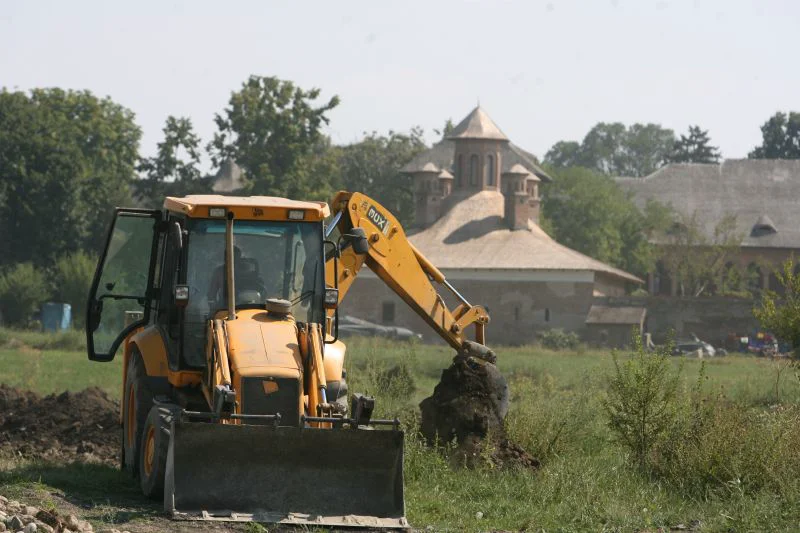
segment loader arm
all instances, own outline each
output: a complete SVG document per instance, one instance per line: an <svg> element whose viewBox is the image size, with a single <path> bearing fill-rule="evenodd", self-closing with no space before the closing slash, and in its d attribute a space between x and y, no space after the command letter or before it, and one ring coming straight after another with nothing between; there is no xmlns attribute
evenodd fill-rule
<svg viewBox="0 0 800 533"><path fill-rule="evenodd" d="M330 257L326 257L326 285L337 286L341 303L364 264L383 281L441 337L456 350L461 349L467 340L467 329L474 324L474 340L481 345L485 345L485 326L489 321L489 315L481 305L472 305L447 281L445 277L408 239L401 225L395 216L373 199L361 193L343 191L336 194L332 202L332 222L325 234L332 235L334 229L338 229L341 236L352 234L353 227L364 229L369 246L366 253L360 254L345 243L341 250L338 264ZM453 309L449 308L434 282L452 293L459 302Z"/></svg>

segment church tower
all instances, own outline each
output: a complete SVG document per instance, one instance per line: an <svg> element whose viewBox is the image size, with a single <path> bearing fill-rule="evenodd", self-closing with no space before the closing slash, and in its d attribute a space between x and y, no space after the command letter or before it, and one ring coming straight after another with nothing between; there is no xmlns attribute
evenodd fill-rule
<svg viewBox="0 0 800 533"><path fill-rule="evenodd" d="M447 138L453 141L455 146L454 163L454 175L453 194L467 196L482 190L501 191L500 184L503 147L508 144L509 140L479 105L463 120L456 126Z"/></svg>

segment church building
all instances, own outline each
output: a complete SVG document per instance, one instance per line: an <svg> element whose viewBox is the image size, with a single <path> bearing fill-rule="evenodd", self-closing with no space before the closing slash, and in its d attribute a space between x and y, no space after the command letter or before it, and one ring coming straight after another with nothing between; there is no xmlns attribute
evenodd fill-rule
<svg viewBox="0 0 800 533"><path fill-rule="evenodd" d="M408 229L410 241L442 272L470 303L484 305L492 316L486 335L490 344L519 344L535 340L537 332L558 327L585 335L594 327L589 317L604 311L593 305L596 297L625 295L627 290L643 283L638 277L603 263L557 243L539 227L541 188L553 179L539 167L534 156L510 141L480 106L476 107L444 139L413 159L401 171L413 176L415 191L415 227ZM340 312L389 325L404 326L422 334L427 341L436 336L395 294L370 272L362 270Z"/></svg>

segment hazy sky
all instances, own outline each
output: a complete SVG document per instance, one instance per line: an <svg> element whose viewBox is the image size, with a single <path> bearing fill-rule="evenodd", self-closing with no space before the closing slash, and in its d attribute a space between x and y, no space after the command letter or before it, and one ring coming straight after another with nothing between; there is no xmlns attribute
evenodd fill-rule
<svg viewBox="0 0 800 533"><path fill-rule="evenodd" d="M406 130L417 124L429 132L449 118L459 121L479 102L513 141L541 157L559 139L580 139L597 121L655 122L681 133L692 123L707 129L726 157L744 157L760 140L760 125L777 110L800 110L800 69L798 35L800 28L800 1L644 1L624 0L515 2L389 1L346 2L198 1L0 1L0 86L22 89L49 86L90 90L132 108L143 131L142 153L150 156L160 138L164 121L169 114L190 116L205 142L214 132L213 115L224 107L230 95L250 74L271 75L294 81L304 87L319 86L327 97L337 93L343 102L330 116L328 132L336 143L356 142L364 131Z"/></svg>

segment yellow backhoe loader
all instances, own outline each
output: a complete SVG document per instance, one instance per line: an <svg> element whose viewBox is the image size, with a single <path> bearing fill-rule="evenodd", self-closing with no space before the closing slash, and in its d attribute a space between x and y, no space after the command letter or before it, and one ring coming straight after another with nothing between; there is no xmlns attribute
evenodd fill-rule
<svg viewBox="0 0 800 533"><path fill-rule="evenodd" d="M117 208L91 288L86 321L89 359L110 362L118 351L124 358L121 414L123 467L138 477L144 495L164 500L165 509L175 519L268 522L326 526L407 527L403 494L403 435L398 421L373 419L374 398L348 392L344 367L345 346L337 338L339 304L364 264L373 271L453 347L487 360L484 331L489 318L484 308L468 303L409 241L395 217L375 201L360 193L341 192L328 204L269 197L228 197L208 195L166 198L163 210ZM459 303L451 310L443 294ZM467 340L467 332L474 332L474 341Z"/></svg>

